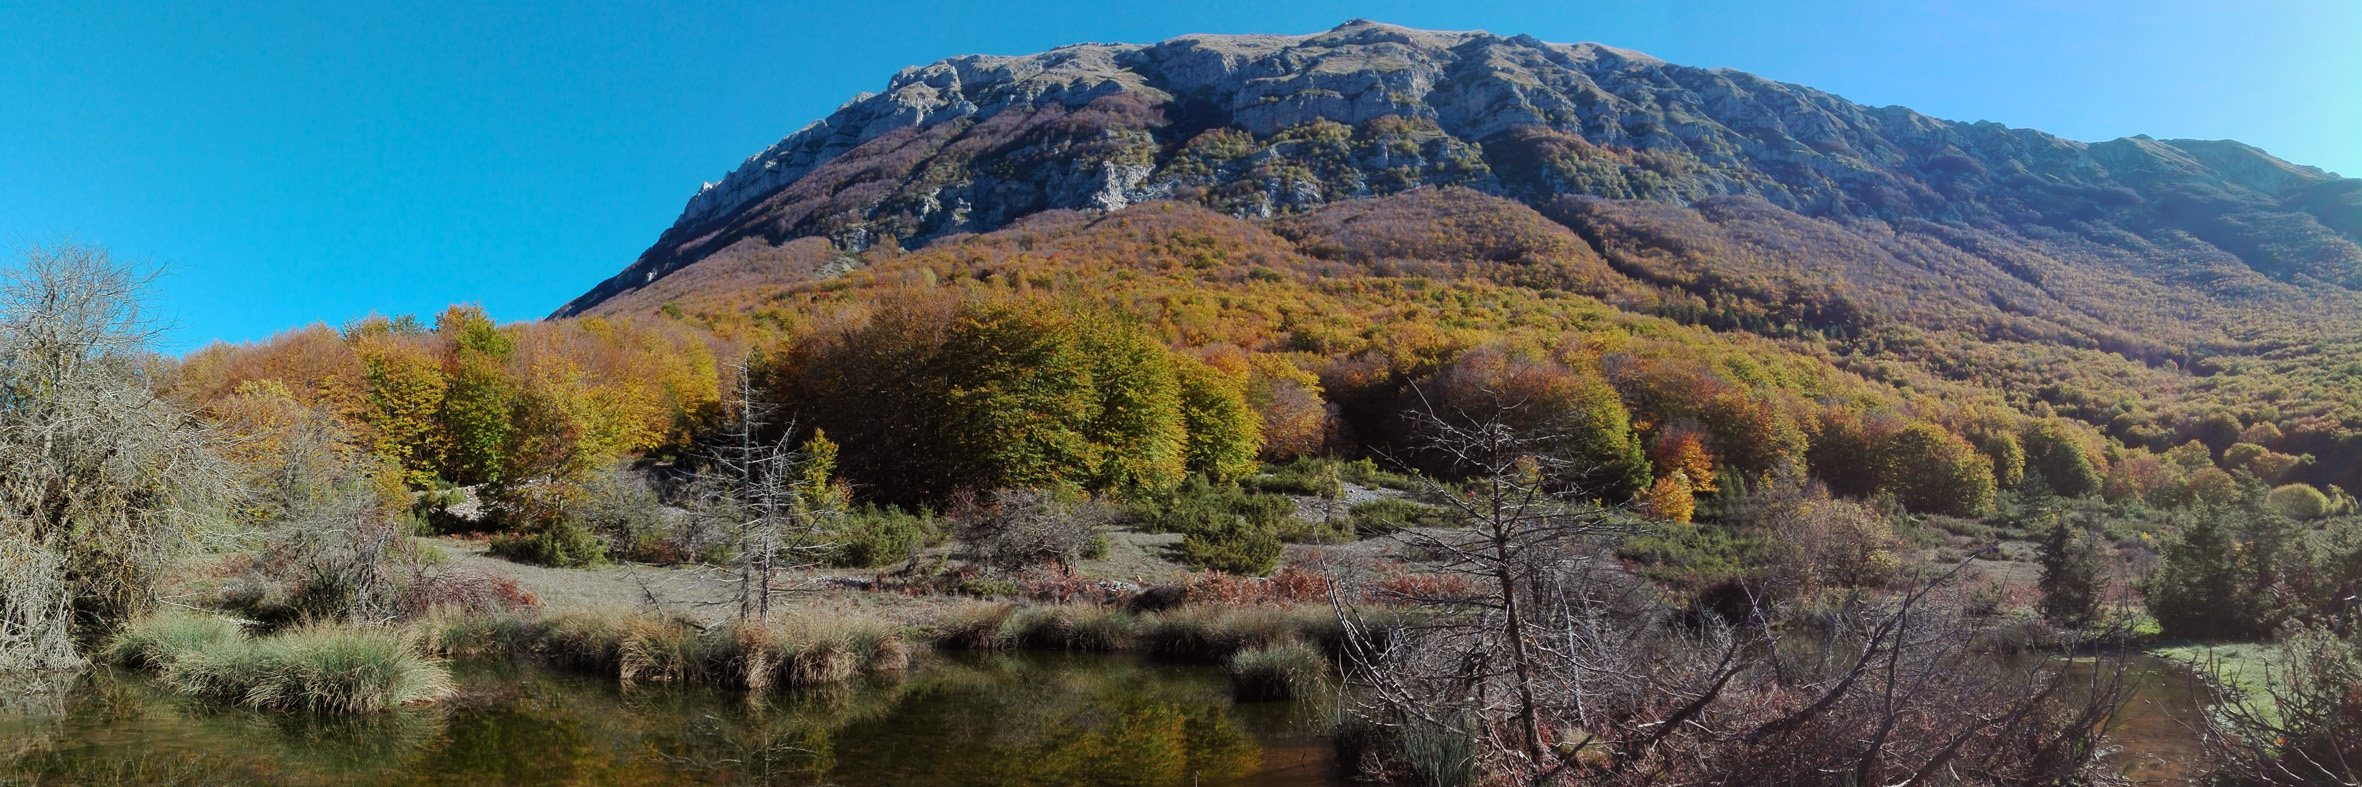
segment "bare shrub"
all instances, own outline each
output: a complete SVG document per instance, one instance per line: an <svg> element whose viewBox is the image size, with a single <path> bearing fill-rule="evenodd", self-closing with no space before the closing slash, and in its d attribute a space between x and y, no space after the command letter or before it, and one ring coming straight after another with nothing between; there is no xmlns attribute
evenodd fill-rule
<svg viewBox="0 0 2362 787"><path fill-rule="evenodd" d="M0 669L39 669L80 663L71 638L74 619L96 632L110 630L150 602L159 573L187 542L228 483L207 432L154 393L147 344L153 333L139 307L146 277L97 248L68 245L23 250L16 267L0 274Z"/></svg>
<svg viewBox="0 0 2362 787"><path fill-rule="evenodd" d="M1070 567L1092 549L1116 514L1110 507L1080 492L1031 489L1009 489L992 492L988 503L960 512L963 525L957 537L972 559L987 566L1012 571L1044 564Z"/></svg>
<svg viewBox="0 0 2362 787"><path fill-rule="evenodd" d="M2321 626L2295 627L2282 638L2279 654L2267 660L2261 679L2242 691L2215 680L2216 696L2205 733L2209 759L2215 764L2219 784L2285 787L2362 784L2362 699L2354 688L2362 683L2362 651L2354 640Z"/></svg>
<svg viewBox="0 0 2362 787"><path fill-rule="evenodd" d="M2003 661L1994 624L1960 612L1955 568L1896 595L1852 593L1808 616L1750 594L1737 618L1682 615L1610 557L1611 540L1631 519L1591 505L1562 458L1548 455L1500 420L1429 416L1425 425L1434 448L1482 470L1455 494L1434 496L1467 516L1467 530L1401 534L1435 557L1437 570L1462 581L1402 588L1395 598L1408 609L1391 623L1366 620L1349 601L1365 591L1348 578L1331 595L1346 636L1347 680L1359 699L1342 742L1384 775L1416 779L1533 784L2051 784L2104 782L2103 733L2125 694L2121 661L2080 679L2038 660Z"/></svg>
<svg viewBox="0 0 2362 787"><path fill-rule="evenodd" d="M1765 542L1764 563L1769 575L1762 592L1782 595L1807 593L1820 588L1882 587L1900 571L1902 543L1882 513L1862 503L1832 497L1822 484L1789 477L1758 486L1725 515L1730 524L1757 532Z"/></svg>
<svg viewBox="0 0 2362 787"><path fill-rule="evenodd" d="M410 614L417 585L429 575L429 561L397 518L399 500L407 497L395 482L396 472L367 450L333 413L298 400L276 384L248 384L214 408L228 437L224 444L240 481L235 514L243 528L235 541L256 557L238 564L247 569L242 588L225 600L243 613L273 624L309 618L382 625Z"/></svg>
<svg viewBox="0 0 2362 787"><path fill-rule="evenodd" d="M708 518L695 517L664 505L655 487L643 475L619 464L592 474L580 484L580 493L569 500L565 515L608 541L608 553L621 559L667 564L719 558L727 540Z"/></svg>

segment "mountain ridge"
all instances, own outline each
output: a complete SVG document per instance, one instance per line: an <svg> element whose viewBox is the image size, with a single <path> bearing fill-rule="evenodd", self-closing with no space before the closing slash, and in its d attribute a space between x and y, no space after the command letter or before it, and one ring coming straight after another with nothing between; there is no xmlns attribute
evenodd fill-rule
<svg viewBox="0 0 2362 787"><path fill-rule="evenodd" d="M1233 214L1266 216L1415 185L1467 185L1529 202L1564 194L1685 201L1713 195L1750 195L1807 215L2021 223L2145 205L2162 180L2269 199L2343 180L2238 143L2128 138L2088 144L1994 123L1942 121L1899 106L1866 108L1829 93L1732 70L1687 67L1599 43L1549 44L1527 35L1423 31L1359 20L1309 35L1190 35L1154 44L1077 44L1023 56L964 55L901 70L881 93L862 95L756 155L690 199L679 219L632 266L559 310L557 316L584 313L614 294L649 283L749 236L777 245L798 237L823 236L844 251L859 251L886 235L913 246L951 232L987 231L1040 208L1112 209L1140 201L1231 189L1201 200ZM1311 124L1334 123L1356 128L1389 119L1408 124L1344 178L1247 171L1235 159L1287 158L1286 136ZM1245 155L1205 164L1200 137L1216 130L1247 134ZM2362 255L2336 271L2342 283L2362 286ZM1654 160L1603 163L1596 150L1654 156ZM2362 223L2343 220L2340 235L2362 235ZM1963 200L1962 181L1984 186Z"/></svg>

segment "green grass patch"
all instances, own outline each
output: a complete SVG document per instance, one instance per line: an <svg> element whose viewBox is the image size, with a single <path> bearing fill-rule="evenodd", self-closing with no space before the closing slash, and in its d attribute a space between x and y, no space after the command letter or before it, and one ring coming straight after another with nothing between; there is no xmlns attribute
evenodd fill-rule
<svg viewBox="0 0 2362 787"><path fill-rule="evenodd" d="M2271 669L2283 655L2279 646L2269 643L2179 643L2154 646L2144 650L2149 655L2187 666L2225 688L2235 691L2252 693L2265 688Z"/></svg>

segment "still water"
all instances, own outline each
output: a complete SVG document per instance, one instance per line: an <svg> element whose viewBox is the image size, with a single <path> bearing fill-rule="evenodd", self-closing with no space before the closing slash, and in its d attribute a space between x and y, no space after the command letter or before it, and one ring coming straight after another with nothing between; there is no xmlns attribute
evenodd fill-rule
<svg viewBox="0 0 2362 787"><path fill-rule="evenodd" d="M1029 654L981 657L936 654L924 658L905 678L754 702L737 693L673 687L619 688L611 681L486 661L457 664L460 695L442 703L354 720L216 708L163 692L136 674L102 671L86 674L49 706L0 716L0 784L309 785L497 784L1170 785L1342 785L1315 711L1298 703L1235 703L1219 669L1127 657Z"/></svg>
<svg viewBox="0 0 2362 787"><path fill-rule="evenodd" d="M369 717L341 719L219 708L163 692L139 674L103 670L87 673L45 705L0 714L0 786L66 784L182 785L641 784L788 785L1343 785L1316 709L1297 703L1236 703L1220 670L1133 657L1028 653L998 656L928 654L903 678L753 702L738 693L683 687L618 688L613 681L484 660L455 665L462 691L444 703ZM2196 777L2199 703L2186 669L2155 659L2132 657L2133 696L2115 725L2112 764L2139 784L2186 784Z"/></svg>

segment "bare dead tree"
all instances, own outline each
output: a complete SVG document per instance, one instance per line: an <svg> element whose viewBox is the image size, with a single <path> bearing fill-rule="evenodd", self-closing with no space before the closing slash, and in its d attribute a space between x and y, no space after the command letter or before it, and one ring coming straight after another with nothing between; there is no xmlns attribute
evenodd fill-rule
<svg viewBox="0 0 2362 787"><path fill-rule="evenodd" d="M772 595L785 590L778 582L780 572L817 565L837 549L834 539L845 507L828 478L834 460L794 446L795 423L775 423L772 407L761 401L753 381L753 360L749 356L738 363L732 416L710 450L708 468L699 474L695 514L715 520L730 534L738 550L734 562L738 619L767 620Z"/></svg>
<svg viewBox="0 0 2362 787"><path fill-rule="evenodd" d="M96 248L69 245L22 250L16 267L0 274L0 670L71 666L79 661L71 638L76 621L103 631L152 601L156 578L230 484L205 428L155 395L147 347L154 331L139 308L147 277Z"/></svg>
<svg viewBox="0 0 2362 787"><path fill-rule="evenodd" d="M1461 710L1480 719L1505 702L1516 722L1508 740L1491 747L1519 761L1514 770L1547 771L1539 682L1554 643L1533 625L1543 605L1610 603L1589 593L1590 587L1551 587L1564 583L1532 581L1568 572L1587 573L1595 555L1585 551L1605 536L1628 532L1630 527L1589 500L1579 479L1588 469L1560 456L1534 450L1536 445L1561 443L1551 435L1520 431L1510 425L1524 403L1495 396L1490 406L1474 412L1456 407L1447 412L1431 405L1410 414L1428 449L1471 474L1468 483L1456 489L1430 481L1424 496L1452 510L1468 527L1461 531L1404 530L1397 536L1417 550L1435 556L1436 570L1469 578L1481 592L1459 599L1419 599L1430 607L1440 601L1459 610L1417 622L1423 640L1445 639L1472 657L1456 667L1450 679L1476 691L1476 707ZM1382 695L1405 701L1421 689L1385 677L1402 673L1373 672ZM1506 689L1495 697L1485 691L1496 686ZM1580 636L1589 632L1562 631L1560 635ZM1574 664L1579 671L1596 665Z"/></svg>

